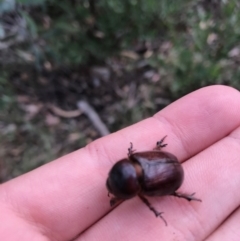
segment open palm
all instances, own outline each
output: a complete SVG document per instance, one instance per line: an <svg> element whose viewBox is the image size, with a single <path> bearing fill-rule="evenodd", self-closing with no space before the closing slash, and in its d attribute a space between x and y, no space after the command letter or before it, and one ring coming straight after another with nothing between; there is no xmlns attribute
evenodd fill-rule
<svg viewBox="0 0 240 241"><path fill-rule="evenodd" d="M214 86L201 89L184 97L165 108L154 116L122 130L100 139L81 149L8 182L0 186L0 240L13 241L18 240L31 241L110 240L180 240L184 241L201 240L214 241L224 240L239 241L240 233L240 191L240 95L238 91L228 87L220 86ZM168 145L165 150L176 155L183 164L185 179L179 191L186 193L196 192L197 197L201 198L202 202L187 202L186 200L168 196L147 198L158 211L163 212L168 224L167 228L161 219L157 219L141 201L138 197L126 201L112 209L109 204L109 199L105 184L108 172L114 163L120 159L126 157L129 143L132 142L136 150L140 151L152 149L157 141L168 134L167 141Z"/></svg>

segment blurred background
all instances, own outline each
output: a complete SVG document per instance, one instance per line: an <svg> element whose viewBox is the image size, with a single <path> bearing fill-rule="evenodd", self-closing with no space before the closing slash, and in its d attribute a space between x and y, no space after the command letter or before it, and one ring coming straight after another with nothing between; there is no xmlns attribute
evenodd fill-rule
<svg viewBox="0 0 240 241"><path fill-rule="evenodd" d="M65 154L81 148L95 139L137 122L152 115L183 95L207 85L220 84L232 86L239 89L240 85L240 1L234 0L146 0L27 0L0 0L0 182L4 182Z"/></svg>

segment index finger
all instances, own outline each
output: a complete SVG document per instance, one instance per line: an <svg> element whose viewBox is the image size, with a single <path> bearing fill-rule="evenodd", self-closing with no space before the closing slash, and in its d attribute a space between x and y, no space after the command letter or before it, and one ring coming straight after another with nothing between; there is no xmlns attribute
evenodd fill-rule
<svg viewBox="0 0 240 241"><path fill-rule="evenodd" d="M229 87L217 86L202 89L190 94L175 102L158 113L153 117L142 121L134 125L100 139L92 143L87 147L70 154L27 174L13 180L1 186L0 191L8 194L1 197L2 202L6 202L23 217L34 222L39 229L44 226L48 237L50 238L56 237L60 240L70 240L83 231L109 212L110 208L105 185L107 174L113 163L126 156L129 142L133 142L135 149L140 150L152 149L155 142L165 135L169 135L167 141L170 145L165 148L175 154L182 161L194 155L213 143L225 136L237 127L240 123L240 116L239 105L240 97L239 92Z"/></svg>

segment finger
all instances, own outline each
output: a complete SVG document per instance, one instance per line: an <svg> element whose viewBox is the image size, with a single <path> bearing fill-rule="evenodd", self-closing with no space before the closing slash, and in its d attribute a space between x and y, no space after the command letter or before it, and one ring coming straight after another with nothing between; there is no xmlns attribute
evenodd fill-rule
<svg viewBox="0 0 240 241"><path fill-rule="evenodd" d="M229 218L216 230L204 241L215 241L224 240L239 241L240 233L239 225L240 215L240 208L239 208L232 214L231 214Z"/></svg>
<svg viewBox="0 0 240 241"><path fill-rule="evenodd" d="M13 211L4 206L6 205L1 204L0 207L0 215L1 213L0 220L1 223L0 228L0 240L3 241L10 241L21 240L28 241L32 240L37 241L47 241L46 236L45 238L44 234L39 233L38 229L34 228L33 229L33 224L25 221L23 221L22 217L18 216L12 212Z"/></svg>
<svg viewBox="0 0 240 241"><path fill-rule="evenodd" d="M240 158L239 154L240 150L240 127L228 136L204 150L183 164L186 176L184 183L180 190L186 193L197 192L197 196L202 199L202 203L196 202L189 202L171 197L151 198L151 204L160 212L164 212L163 216L168 221L168 228L160 220L156 219L146 206L138 199L127 200L90 228L76 240L93 240L101 235L101 239L106 240L159 240L159 236L163 240L204 240L219 227L224 220L235 210L240 206L240 194L239 190L240 182ZM221 239L219 240L233 240L231 239Z"/></svg>
<svg viewBox="0 0 240 241"><path fill-rule="evenodd" d="M178 100L165 108L152 117L133 125L105 138L103 143L102 139L91 144L88 147L92 153L99 154L95 152L96 146L100 149L104 149L107 154L109 160L114 162L119 159L125 156L126 151L132 141L134 150L148 150L153 148L156 142L167 134L167 139L163 142L169 144L163 149L176 154L181 161L190 157L227 135L239 125L240 121L239 116L240 107L238 102L240 97L240 93L236 90L225 86L211 86L196 91Z"/></svg>
<svg viewBox="0 0 240 241"><path fill-rule="evenodd" d="M202 89L187 96L169 106L153 118L150 118L132 126L94 142L86 148L80 150L61 158L30 173L9 182L3 185L0 190L6 193L5 200L11 205L24 217L40 226L44 226L48 236L64 240L70 239L77 235L95 222L109 211L109 202L105 185L106 177L111 165L119 159L125 157L130 140L136 149L140 150L153 148L153 142L155 142L168 133L168 140L172 141L165 149L175 153L182 161L193 155L225 136L239 125L240 119L239 103L240 99L239 93L235 90L227 87L215 86ZM202 109L206 111L193 111L192 115L189 115L189 111L193 109ZM194 136L188 134L187 126L194 132ZM167 108L171 108L170 113ZM0 198L4 198L3 194Z"/></svg>
<svg viewBox="0 0 240 241"><path fill-rule="evenodd" d="M237 113L240 109L238 102L240 95L239 91L223 86L212 86L201 89L186 96L159 112L155 116L160 123L161 133L170 133L171 142L167 148L172 152L177 154L180 160L183 160L192 156L227 135L233 130L239 126L239 113ZM153 136L158 138L159 133Z"/></svg>

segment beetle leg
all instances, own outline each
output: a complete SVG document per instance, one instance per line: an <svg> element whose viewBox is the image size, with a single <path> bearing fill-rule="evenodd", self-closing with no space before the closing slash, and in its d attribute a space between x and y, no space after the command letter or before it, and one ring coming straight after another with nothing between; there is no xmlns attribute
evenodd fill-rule
<svg viewBox="0 0 240 241"><path fill-rule="evenodd" d="M160 217L162 219L166 226L167 226L167 223L163 216L162 217L163 212L158 212L151 204L144 196L140 195L138 195L140 198L148 207L155 215L156 217Z"/></svg>
<svg viewBox="0 0 240 241"><path fill-rule="evenodd" d="M195 193L189 194L183 194L175 192L171 195L181 198L183 198L189 201L193 201L191 200L202 202L202 200L195 197L194 198Z"/></svg>
<svg viewBox="0 0 240 241"><path fill-rule="evenodd" d="M131 141L130 143L130 147L128 149L128 157L132 154L134 154L132 153L136 150L133 150L133 145Z"/></svg>
<svg viewBox="0 0 240 241"><path fill-rule="evenodd" d="M155 146L154 150L162 150L160 149L167 146L167 144L163 144L164 141L167 136L168 135L164 136L161 140L157 142L156 147Z"/></svg>

